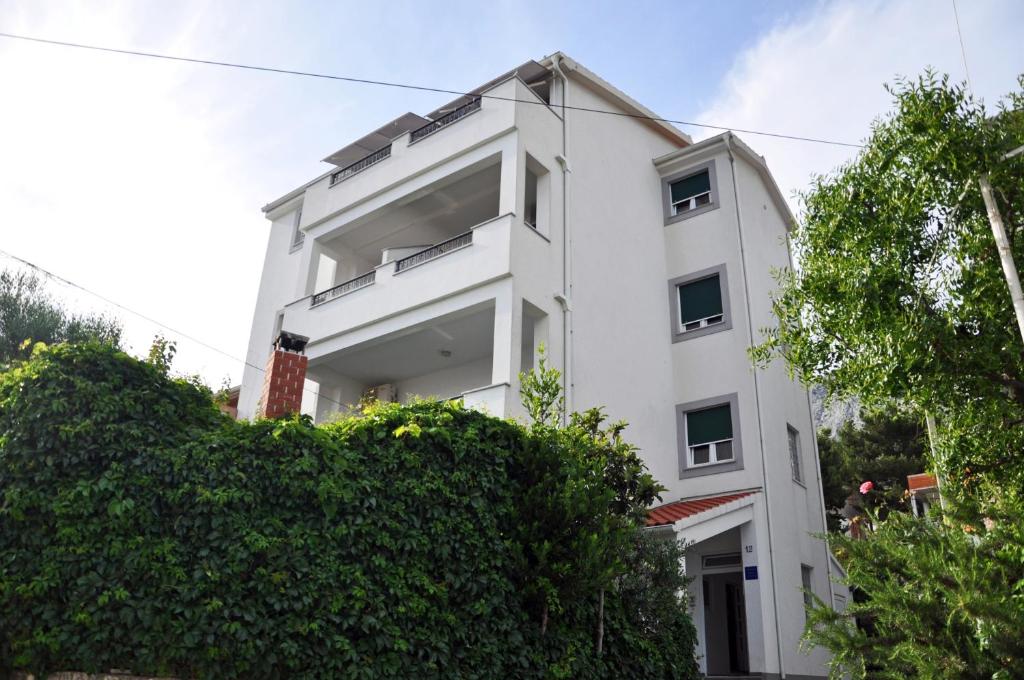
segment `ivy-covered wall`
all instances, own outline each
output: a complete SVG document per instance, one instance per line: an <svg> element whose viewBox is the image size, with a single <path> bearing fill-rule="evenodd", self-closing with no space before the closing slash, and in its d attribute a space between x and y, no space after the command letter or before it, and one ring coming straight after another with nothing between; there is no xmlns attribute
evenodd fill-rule
<svg viewBox="0 0 1024 680"><path fill-rule="evenodd" d="M0 670L99 672L118 667L142 674L205 678L695 677L692 627L676 594L681 584L677 547L639 536L628 513L616 507L622 489L607 483L608 445L579 431L572 436L537 431L448 404L376 407L361 416L319 428L302 419L235 422L218 413L207 390L103 345L49 347L0 376ZM602 654L594 649L600 619Z"/></svg>

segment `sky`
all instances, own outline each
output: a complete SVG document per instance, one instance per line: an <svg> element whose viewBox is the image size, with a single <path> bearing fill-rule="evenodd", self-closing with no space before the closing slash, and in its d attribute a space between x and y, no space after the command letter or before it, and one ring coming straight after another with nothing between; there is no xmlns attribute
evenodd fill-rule
<svg viewBox="0 0 1024 680"><path fill-rule="evenodd" d="M725 2L397 2L386 3L120 0L0 0L0 32L119 48L461 90L469 90L525 61L561 50L665 118L859 143L892 102L882 85L931 67L961 82L968 77L973 92L992 106L1024 70L1024 4L1016 0L960 0L958 6L967 70L958 40L952 0ZM76 310L114 315L123 322L129 351L143 355L157 332L178 343L175 371L199 375L213 388L240 380L269 228L259 208L328 169L319 159L406 111L425 113L450 100L447 95L102 53L0 38L0 250L27 260L92 292L54 283L50 291ZM739 133L747 143L764 156L793 207L812 176L828 172L854 155L855 149ZM698 140L718 131L679 126ZM0 268L18 266L0 255Z"/></svg>

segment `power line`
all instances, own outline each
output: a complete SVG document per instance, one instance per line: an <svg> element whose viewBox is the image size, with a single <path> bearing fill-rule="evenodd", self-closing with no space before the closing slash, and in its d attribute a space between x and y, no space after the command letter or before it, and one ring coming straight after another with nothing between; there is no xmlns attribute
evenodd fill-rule
<svg viewBox="0 0 1024 680"><path fill-rule="evenodd" d="M405 89L462 96L471 96L489 99L536 105L549 106L542 101L528 100L484 94L478 94L441 88L329 74L188 57L78 43L0 32L0 37L50 45L150 58L289 75ZM716 130L728 131L798 141L862 149L863 145L832 140L702 123L670 119L631 113L576 106L558 106L556 108L660 122Z"/></svg>
<svg viewBox="0 0 1024 680"><path fill-rule="evenodd" d="M117 308L213 351L225 357L255 369L261 373L265 373L266 369L248 362L198 338L178 330L162 322L126 306L70 280L54 273L34 263L0 249L0 254L10 259L28 267L48 278L59 282L65 285L81 291ZM343 408L349 406L303 386L303 391L323 399Z"/></svg>
<svg viewBox="0 0 1024 680"><path fill-rule="evenodd" d="M958 14L958 12L956 0L952 0L953 9L957 33L960 46L967 84L969 89L973 92L973 88L971 84L964 42Z"/></svg>

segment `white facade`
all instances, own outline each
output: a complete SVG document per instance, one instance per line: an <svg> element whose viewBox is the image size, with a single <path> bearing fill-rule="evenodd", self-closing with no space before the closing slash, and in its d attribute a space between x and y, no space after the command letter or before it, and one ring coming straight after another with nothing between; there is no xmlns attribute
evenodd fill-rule
<svg viewBox="0 0 1024 680"><path fill-rule="evenodd" d="M330 157L356 167L332 171L264 207L272 225L239 402L240 417L253 417L263 379L260 370L280 329L308 337L309 391L303 405L321 421L357 402L369 389L402 402L414 396L456 398L500 416L522 417L517 374L532 367L540 343L566 379L567 404L577 410L602 404L613 417L629 421L628 437L639 446L651 472L667 489L666 502L747 491L744 498L667 526L694 544L687 557L703 669L710 674L746 672L774 677L825 677L825 653L802 654L797 649L804 622L802 584L827 602L835 595L829 577L836 569L823 543L810 535L825 530L814 434L807 394L776 364L755 372L746 352L770 324L771 268L788 266L787 226L792 219L762 160L730 133L697 144L667 124L635 117L653 114L563 54L530 63L480 89L478 104L435 111L433 129L416 132L417 116L406 115L368 148L349 146ZM732 438L715 446L726 462L698 466L689 450L700 419L728 405ZM718 276L723 314L683 332L685 285ZM706 173L711 191L680 216L671 215L672 182L696 172ZM720 588L744 614L724 634ZM631 114L626 117L565 109L562 105ZM790 446L799 460L802 480L795 481Z"/></svg>

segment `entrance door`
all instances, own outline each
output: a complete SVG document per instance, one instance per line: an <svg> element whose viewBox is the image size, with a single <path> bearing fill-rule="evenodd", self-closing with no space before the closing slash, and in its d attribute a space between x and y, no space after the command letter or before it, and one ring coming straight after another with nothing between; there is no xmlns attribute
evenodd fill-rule
<svg viewBox="0 0 1024 680"><path fill-rule="evenodd" d="M727 614L730 671L734 673L747 673L749 669L748 664L747 633L745 615L745 605L743 585L741 580L740 583L726 582L725 587Z"/></svg>
<svg viewBox="0 0 1024 680"><path fill-rule="evenodd" d="M737 572L703 574L704 616L707 675L745 674L749 672L748 642L742 574Z"/></svg>

